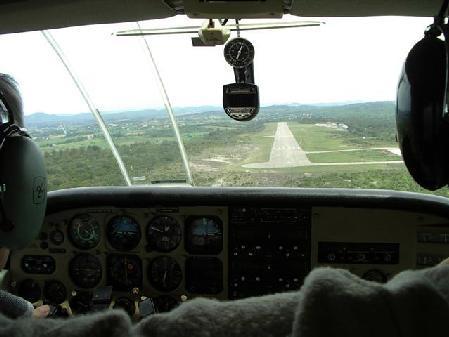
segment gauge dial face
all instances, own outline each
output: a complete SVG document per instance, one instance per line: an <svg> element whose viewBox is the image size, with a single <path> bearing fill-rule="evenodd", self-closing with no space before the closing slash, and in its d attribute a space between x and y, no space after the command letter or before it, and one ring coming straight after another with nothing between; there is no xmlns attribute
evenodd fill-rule
<svg viewBox="0 0 449 337"><path fill-rule="evenodd" d="M136 220L128 216L123 215L112 218L108 224L107 233L108 240L112 247L118 250L124 251L128 251L133 249L137 246L140 241L141 237L141 232L140 227Z"/></svg>
<svg viewBox="0 0 449 337"><path fill-rule="evenodd" d="M112 286L114 290L125 291L129 291L133 288L142 286L142 280L143 276L142 269L142 263L139 257L134 255L121 255L113 254L108 256L107 261L107 268L108 284Z"/></svg>
<svg viewBox="0 0 449 337"><path fill-rule="evenodd" d="M49 304L57 305L62 303L66 300L67 296L67 291L63 283L57 280L52 280L45 282L44 291L44 298L46 303L51 303Z"/></svg>
<svg viewBox="0 0 449 337"><path fill-rule="evenodd" d="M150 265L148 273L150 282L156 290L165 291L172 291L178 287L182 280L182 271L180 266L176 260L171 257L167 256L161 256L154 259Z"/></svg>
<svg viewBox="0 0 449 337"><path fill-rule="evenodd" d="M84 214L76 216L71 220L68 231L69 237L71 241L77 248L82 249L91 249L97 246L100 240L100 226L96 219L91 216L87 214Z"/></svg>
<svg viewBox="0 0 449 337"><path fill-rule="evenodd" d="M26 279L20 283L18 290L18 295L28 301L32 303L36 302L37 301L41 298L41 289L38 283L35 281L31 279Z"/></svg>
<svg viewBox="0 0 449 337"><path fill-rule="evenodd" d="M102 277L102 268L100 260L96 256L86 253L82 253L77 255L70 261L69 268L69 274L72 280L76 286L83 288L92 288L96 286L100 281Z"/></svg>
<svg viewBox="0 0 449 337"><path fill-rule="evenodd" d="M223 245L223 228L221 220L219 218L211 216L203 216L199 217L191 217L186 220L186 240L185 245L188 252L192 254L218 254L222 251Z"/></svg>
<svg viewBox="0 0 449 337"><path fill-rule="evenodd" d="M243 38L234 38L227 43L224 49L224 55L227 62L232 66L236 68L243 68L247 66L252 63L255 55L254 47L251 42Z"/></svg>
<svg viewBox="0 0 449 337"><path fill-rule="evenodd" d="M163 252L168 252L176 249L181 241L182 237L182 230L180 225L173 217L167 216L159 216L151 221L148 226L146 234L149 246L152 250Z"/></svg>

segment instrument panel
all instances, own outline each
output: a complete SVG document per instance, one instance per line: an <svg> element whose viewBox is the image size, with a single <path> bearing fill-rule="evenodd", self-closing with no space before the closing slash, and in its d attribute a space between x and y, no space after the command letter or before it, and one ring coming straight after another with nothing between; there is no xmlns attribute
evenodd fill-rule
<svg viewBox="0 0 449 337"><path fill-rule="evenodd" d="M48 215L39 237L27 249L14 252L10 258L9 289L32 302L39 301L59 306L65 315L79 314L107 308L122 308L135 318L156 312L169 311L182 302L198 296L229 300L298 289L312 268L320 266L343 268L371 281L384 282L403 270L431 266L449 256L449 222L446 217L401 210L346 207L259 207L253 206L202 206L139 208L97 207L65 210Z"/></svg>
<svg viewBox="0 0 449 337"><path fill-rule="evenodd" d="M47 216L39 238L26 250L15 252L11 258L11 276L16 286L15 292L33 302L40 299L51 304L69 303L72 313L82 313L94 309L97 290L111 293L103 300L116 304L126 307L128 311L134 313L134 303L150 297L155 311L169 310L181 301L199 295L224 299L228 297L227 283L224 277L227 272L228 258L224 249L227 244L227 229L223 225L227 220L227 209L218 207L142 209L119 209L112 207L99 208L72 210Z"/></svg>

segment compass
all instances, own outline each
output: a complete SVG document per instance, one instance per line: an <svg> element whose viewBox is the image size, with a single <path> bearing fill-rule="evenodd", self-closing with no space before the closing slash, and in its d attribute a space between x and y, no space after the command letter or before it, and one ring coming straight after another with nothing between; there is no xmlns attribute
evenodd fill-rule
<svg viewBox="0 0 449 337"><path fill-rule="evenodd" d="M254 47L251 42L243 38L238 37L231 40L225 45L224 51L224 55L227 62L233 67L238 68L242 68L246 67L252 63L255 55Z"/></svg>

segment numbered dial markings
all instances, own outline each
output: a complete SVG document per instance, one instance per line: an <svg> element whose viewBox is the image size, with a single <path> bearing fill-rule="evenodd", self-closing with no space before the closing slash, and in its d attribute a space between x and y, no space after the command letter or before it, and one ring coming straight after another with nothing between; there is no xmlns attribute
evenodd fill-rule
<svg viewBox="0 0 449 337"><path fill-rule="evenodd" d="M224 49L224 56L227 62L232 66L238 68L243 68L247 66L252 63L255 55L254 47L251 42L243 38L234 38L227 43Z"/></svg>
<svg viewBox="0 0 449 337"><path fill-rule="evenodd" d="M162 252L168 252L176 249L181 241L182 237L182 230L180 224L173 218L169 216L159 216L151 221L148 225L146 234L149 246L150 249Z"/></svg>
<svg viewBox="0 0 449 337"><path fill-rule="evenodd" d="M70 262L69 267L69 273L72 280L75 285L82 288L92 288L98 285L102 277L102 268L100 260L96 256L89 254L84 253L76 255Z"/></svg>
<svg viewBox="0 0 449 337"><path fill-rule="evenodd" d="M141 232L140 227L136 220L128 216L123 215L112 218L108 224L107 233L108 240L112 247L118 250L124 251L128 251L134 249L138 244L141 238Z"/></svg>
<svg viewBox="0 0 449 337"><path fill-rule="evenodd" d="M83 214L74 217L71 221L69 227L68 231L69 237L74 246L80 249L91 249L97 246L100 240L100 226L95 218L87 214Z"/></svg>
<svg viewBox="0 0 449 337"><path fill-rule="evenodd" d="M218 254L222 251L223 245L223 227L220 219L212 216L203 216L201 217L189 217L186 222L186 239L185 246L187 251L192 254Z"/></svg>
<svg viewBox="0 0 449 337"><path fill-rule="evenodd" d="M135 287L142 287L142 263L139 257L134 255L117 255L113 254L108 256L107 261L107 268L108 284L112 285L115 290L128 291Z"/></svg>
<svg viewBox="0 0 449 337"><path fill-rule="evenodd" d="M153 287L161 291L166 291L166 292L174 290L178 287L182 280L182 271L180 266L176 260L171 257L167 256L161 256L154 259L151 263L148 270L149 280Z"/></svg>
<svg viewBox="0 0 449 337"><path fill-rule="evenodd" d="M51 303L49 304L57 305L62 303L66 300L67 296L67 291L63 283L57 280L51 280L45 282L44 291L44 299L46 303Z"/></svg>

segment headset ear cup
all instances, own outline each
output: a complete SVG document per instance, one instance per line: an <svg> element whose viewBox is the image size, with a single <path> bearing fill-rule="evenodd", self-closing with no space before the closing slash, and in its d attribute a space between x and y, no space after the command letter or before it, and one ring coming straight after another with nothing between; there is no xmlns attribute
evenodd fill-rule
<svg viewBox="0 0 449 337"><path fill-rule="evenodd" d="M444 166L438 164L433 166L427 165L423 163L430 162L419 158L419 153L414 153L413 151L414 147L411 144L410 140L407 138L403 140L402 151L402 155L405 163L409 172L416 182L421 186L429 190L435 190L444 186L447 182L447 175L444 169ZM435 163L433 160L429 163Z"/></svg>
<svg viewBox="0 0 449 337"><path fill-rule="evenodd" d="M7 218L8 225L13 227L0 228L0 246L4 246L12 249L18 249L26 247L39 233L45 215L47 195L47 176L43 156L39 148L30 138L23 136L13 136L6 139L0 151L0 184L4 186L1 199L1 202L4 213L3 218Z"/></svg>
<svg viewBox="0 0 449 337"><path fill-rule="evenodd" d="M447 72L446 47L445 42L435 37L426 36L414 46L407 56L399 83L397 94L396 117L399 143L405 164L412 176L419 185L430 190L435 190L448 184L449 176L449 159L446 153L449 149L449 124L442 118L445 106L445 96L447 84Z"/></svg>

